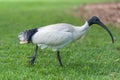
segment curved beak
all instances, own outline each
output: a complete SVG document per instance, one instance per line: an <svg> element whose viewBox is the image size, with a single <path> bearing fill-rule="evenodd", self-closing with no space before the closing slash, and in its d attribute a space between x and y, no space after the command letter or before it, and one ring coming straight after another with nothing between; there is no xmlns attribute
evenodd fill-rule
<svg viewBox="0 0 120 80"><path fill-rule="evenodd" d="M108 28L100 21L101 22L97 23L99 25L107 31L111 37L112 41L112 43L114 43L114 39L112 34Z"/></svg>

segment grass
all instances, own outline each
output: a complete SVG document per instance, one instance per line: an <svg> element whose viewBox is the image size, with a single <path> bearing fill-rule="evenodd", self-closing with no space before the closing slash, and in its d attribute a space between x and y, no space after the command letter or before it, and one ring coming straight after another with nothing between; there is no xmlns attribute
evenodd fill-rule
<svg viewBox="0 0 120 80"><path fill-rule="evenodd" d="M4 1L0 2L0 37L1 35L0 42L0 80L119 80L120 78L120 41L119 33L120 34L119 28L115 28L114 25L107 25L112 32L114 36L115 40L115 44L111 44L111 40L107 33L101 28L96 25L95 25L89 29L84 38L84 39L73 42L61 50L61 55L64 66L65 67L60 67L58 62L56 58L56 53L51 51L51 49L49 49L39 50L39 54L38 55L34 66L29 65L28 63L29 59L26 57L33 55L34 46L32 44L20 45L18 40L17 37L18 33L24 30L42 26L61 22L69 23L75 25L80 25L85 24L83 20L75 17L66 13L66 9L71 9L72 7L80 5L84 3L93 3L94 1L91 1L87 2L86 0L82 1L78 0L68 2L63 0L59 1L52 0L52 2L46 0L44 1L37 1L27 2L29 1L17 2L17 0L12 2ZM107 2L107 0L103 0L99 1L95 2L102 2Z"/></svg>

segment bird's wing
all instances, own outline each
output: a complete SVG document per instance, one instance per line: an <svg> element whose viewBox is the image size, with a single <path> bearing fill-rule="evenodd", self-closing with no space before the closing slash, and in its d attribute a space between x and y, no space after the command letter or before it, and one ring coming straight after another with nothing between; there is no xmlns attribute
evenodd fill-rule
<svg viewBox="0 0 120 80"><path fill-rule="evenodd" d="M64 23L57 23L59 24L54 24L46 26L39 28L39 30L51 30L49 31L53 30L60 31L69 32L73 32L74 30L73 25Z"/></svg>
<svg viewBox="0 0 120 80"><path fill-rule="evenodd" d="M32 38L33 43L38 44L44 44L52 46L62 45L67 43L71 41L73 37L71 32L60 31L54 30L41 30L37 32Z"/></svg>

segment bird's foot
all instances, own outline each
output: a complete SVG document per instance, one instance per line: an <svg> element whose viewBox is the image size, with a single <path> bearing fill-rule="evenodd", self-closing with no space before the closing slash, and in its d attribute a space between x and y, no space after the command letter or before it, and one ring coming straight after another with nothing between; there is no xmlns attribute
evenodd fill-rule
<svg viewBox="0 0 120 80"><path fill-rule="evenodd" d="M32 65L34 65L34 62L36 58L36 56L31 56L27 58L31 58L30 62L28 62Z"/></svg>
<svg viewBox="0 0 120 80"><path fill-rule="evenodd" d="M64 66L60 60L59 62L61 67L65 67Z"/></svg>

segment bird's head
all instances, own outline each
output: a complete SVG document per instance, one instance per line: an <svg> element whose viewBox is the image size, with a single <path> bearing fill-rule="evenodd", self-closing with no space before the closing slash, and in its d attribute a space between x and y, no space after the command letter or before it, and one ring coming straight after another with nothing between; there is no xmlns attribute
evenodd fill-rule
<svg viewBox="0 0 120 80"><path fill-rule="evenodd" d="M100 19L96 16L94 16L88 20L89 26L91 26L93 24L97 24L101 23Z"/></svg>
<svg viewBox="0 0 120 80"><path fill-rule="evenodd" d="M89 27L90 26L94 24L97 24L103 28L108 32L111 37L112 41L112 43L114 43L114 39L111 32L110 31L106 26L105 24L104 26L104 23L100 21L100 19L98 17L94 16L88 20Z"/></svg>
<svg viewBox="0 0 120 80"><path fill-rule="evenodd" d="M37 32L37 28L34 29L26 30L22 32L19 33L18 38L20 42L20 44L30 43L32 40L31 39L33 35Z"/></svg>

